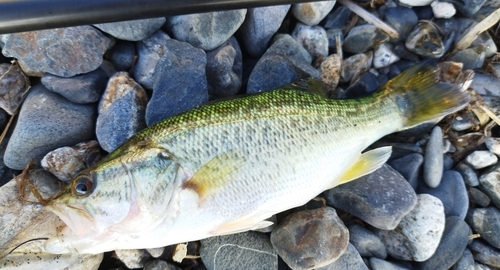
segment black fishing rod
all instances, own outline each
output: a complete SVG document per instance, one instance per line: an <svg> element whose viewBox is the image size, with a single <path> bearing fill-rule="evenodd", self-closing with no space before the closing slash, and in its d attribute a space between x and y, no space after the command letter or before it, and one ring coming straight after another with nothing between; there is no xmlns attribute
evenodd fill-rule
<svg viewBox="0 0 500 270"><path fill-rule="evenodd" d="M197 13L256 7L289 4L304 2L306 0L0 0L0 34L82 25L141 19Z"/></svg>

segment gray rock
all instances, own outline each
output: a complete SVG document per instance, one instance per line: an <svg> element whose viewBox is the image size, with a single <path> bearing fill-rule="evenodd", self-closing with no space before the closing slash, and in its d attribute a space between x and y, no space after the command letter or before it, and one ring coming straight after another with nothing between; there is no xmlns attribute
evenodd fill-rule
<svg viewBox="0 0 500 270"><path fill-rule="evenodd" d="M500 248L500 234L497 232L500 232L500 210L494 207L488 207L486 208L474 208L470 209L467 215L466 221L472 228L475 232L480 234L482 239L491 245L497 248Z"/></svg>
<svg viewBox="0 0 500 270"><path fill-rule="evenodd" d="M423 169L423 178L425 183L430 187L434 188L438 186L441 180L443 172L443 150L442 131L440 127L436 125L432 131L426 146L425 156L424 160Z"/></svg>
<svg viewBox="0 0 500 270"><path fill-rule="evenodd" d="M482 47L485 53L485 58L489 58L495 55L497 51L498 50L496 45L492 38L488 32L484 32L479 35L479 37L470 45L473 47Z"/></svg>
<svg viewBox="0 0 500 270"><path fill-rule="evenodd" d="M419 177L420 173L420 169L424 159L422 155L417 153L413 153L391 161L389 162L390 166L400 173L410 184L415 190L418 185Z"/></svg>
<svg viewBox="0 0 500 270"><path fill-rule="evenodd" d="M107 152L111 152L139 131L146 127L145 118L144 118L147 102L147 95L144 89L130 77L128 73L124 72L118 72L110 78L109 82L99 104L99 113L96 124L96 136L102 148Z"/></svg>
<svg viewBox="0 0 500 270"><path fill-rule="evenodd" d="M470 86L472 88L480 94L480 95L485 96L493 96L500 97L500 79L492 75L487 75L479 73L475 73L472 82Z"/></svg>
<svg viewBox="0 0 500 270"><path fill-rule="evenodd" d="M317 26L310 26L299 23L297 23L292 33L292 37L308 51L313 57L317 61L321 61L328 56L328 46L329 44L326 32L323 27Z"/></svg>
<svg viewBox="0 0 500 270"><path fill-rule="evenodd" d="M14 169L22 170L32 158L38 164L43 156L50 151L63 146L76 144L83 141L90 140L93 136L95 117L95 107L91 105L80 105L72 103L59 95L48 90L41 84L33 87L26 98L21 109L17 123L5 151L4 161L7 166Z"/></svg>
<svg viewBox="0 0 500 270"><path fill-rule="evenodd" d="M461 256L454 266L450 269L453 270L471 270L475 269L474 266L475 263L474 260L473 256L471 252L468 248L465 248L465 249Z"/></svg>
<svg viewBox="0 0 500 270"><path fill-rule="evenodd" d="M332 263L326 266L314 269L318 270L368 270L368 268L364 262L360 255L356 249L353 245L349 243L347 248L343 254L336 260Z"/></svg>
<svg viewBox="0 0 500 270"><path fill-rule="evenodd" d="M497 156L496 156L492 153L488 151L482 150L476 150L467 156L465 160L472 168L477 169L482 169L486 167L490 166L496 163L498 160Z"/></svg>
<svg viewBox="0 0 500 270"><path fill-rule="evenodd" d="M149 126L163 119L188 110L208 101L208 97L206 73L206 56L204 51L193 47L187 43L171 39L165 42L166 51L163 57L161 58L155 71L155 83L152 96L147 106L146 113L146 123Z"/></svg>
<svg viewBox="0 0 500 270"><path fill-rule="evenodd" d="M84 104L97 102L100 99L108 81L108 75L100 68L94 71L84 74L74 76L69 78L61 77L45 73L42 78L41 83L48 89L63 96L72 102L80 104Z"/></svg>
<svg viewBox="0 0 500 270"><path fill-rule="evenodd" d="M495 205L496 207L500 208L500 173L497 169L493 171L488 173L483 174L479 179L480 184L480 188L489 196L491 200Z"/></svg>
<svg viewBox="0 0 500 270"><path fill-rule="evenodd" d="M254 232L246 232L244 233L213 237L201 240L200 255L203 262L208 270L219 269L278 269L278 257L271 244L267 236L263 234Z"/></svg>
<svg viewBox="0 0 500 270"><path fill-rule="evenodd" d="M143 249L118 249L114 251L116 256L120 261L124 263L126 267L130 269L139 268L143 268L146 262L150 259L150 255Z"/></svg>
<svg viewBox="0 0 500 270"><path fill-rule="evenodd" d="M139 41L145 39L149 37L158 30L165 24L166 20L163 16L159 18L156 18L135 20L98 24L95 24L94 26L105 32L118 39L130 41Z"/></svg>
<svg viewBox="0 0 500 270"><path fill-rule="evenodd" d="M131 68L134 63L136 55L135 43L131 42L124 41L120 41L115 44L109 51L109 57L111 61L116 68L121 71L127 71Z"/></svg>
<svg viewBox="0 0 500 270"><path fill-rule="evenodd" d="M315 25L319 23L322 19L326 17L328 13L332 10L336 2L335 0L333 1L324 1L307 3L295 4L292 7L292 12L295 17L301 22L307 25Z"/></svg>
<svg viewBox="0 0 500 270"><path fill-rule="evenodd" d="M236 95L240 90L242 83L242 54L236 38L231 37L228 41L212 51L206 53L207 61L206 70L209 94L223 97Z"/></svg>
<svg viewBox="0 0 500 270"><path fill-rule="evenodd" d="M434 24L435 23L424 21L420 21L415 27L413 31L407 36L405 43L406 48L410 51L424 57L433 58L438 58L444 55L445 51L445 47L444 45L439 31Z"/></svg>
<svg viewBox="0 0 500 270"><path fill-rule="evenodd" d="M145 250L152 256L152 257L157 258L161 256L164 252L165 251L165 247L161 247L157 248L149 248Z"/></svg>
<svg viewBox="0 0 500 270"><path fill-rule="evenodd" d="M389 36L373 25L367 24L365 25L357 26L351 29L348 34L344 41L343 50L352 53L362 53L374 48L376 46L383 43L389 40Z"/></svg>
<svg viewBox="0 0 500 270"><path fill-rule="evenodd" d="M167 17L166 25L177 40L187 42L193 46L205 50L212 50L219 46L230 38L243 23L247 10L245 9L241 9L239 10L234 10L183 15Z"/></svg>
<svg viewBox="0 0 500 270"><path fill-rule="evenodd" d="M416 268L424 270L427 269L434 269L436 270L440 269L447 270L459 260L469 241L468 237L470 230L469 226L464 222L462 218L453 216L447 218L445 228L442 237L434 254L427 260L418 264Z"/></svg>
<svg viewBox="0 0 500 270"><path fill-rule="evenodd" d="M343 60L343 67L341 73L341 77L340 82L353 82L357 80L361 75L367 72L370 68L372 64L373 57L373 53L371 52L356 54L347 58Z"/></svg>
<svg viewBox="0 0 500 270"><path fill-rule="evenodd" d="M354 13L346 7L344 6L338 6L334 11L330 13L326 16L325 21L324 27L327 29L345 29L354 15Z"/></svg>
<svg viewBox="0 0 500 270"><path fill-rule="evenodd" d="M274 249L283 260L293 269L307 269L323 267L335 261L343 254L347 247L349 242L349 232L337 215L335 209L327 207L310 210L304 210L290 214L279 224L275 228L271 234L271 242Z"/></svg>
<svg viewBox="0 0 500 270"><path fill-rule="evenodd" d="M453 120L451 128L456 131L465 131L471 129L474 125L474 121L471 119L473 118L467 117L458 116L453 119ZM466 115L471 116L473 116L469 113Z"/></svg>
<svg viewBox="0 0 500 270"><path fill-rule="evenodd" d="M486 55L485 49L481 45L476 47L468 48L469 49L462 50L454 54L447 58L447 61L459 62L463 64L463 70L470 69L477 69L482 67L484 63Z"/></svg>
<svg viewBox="0 0 500 270"><path fill-rule="evenodd" d="M29 79L24 75L22 71L17 64L0 63L0 107L11 116L21 103L24 95L29 89Z"/></svg>
<svg viewBox="0 0 500 270"><path fill-rule="evenodd" d="M5 56L17 58L33 71L40 72L48 72L55 75L63 77L70 77L78 74L87 73L96 69L101 65L104 54L108 47L111 41L96 29L90 26L79 26L75 27L62 28L29 32L16 33L7 35L5 43L2 52Z"/></svg>
<svg viewBox="0 0 500 270"><path fill-rule="evenodd" d="M455 168L455 170L459 172L462 176L464 180L465 184L469 185L470 186L477 186L479 185L479 181L478 177L476 173L469 165L464 162L459 162Z"/></svg>
<svg viewBox="0 0 500 270"><path fill-rule="evenodd" d="M489 138L486 138L485 144L489 151L498 156L500 156L500 138L491 137L487 137Z"/></svg>
<svg viewBox="0 0 500 270"><path fill-rule="evenodd" d="M466 16L471 16L475 14L483 5L486 1L487 0L465 0L463 1L457 2L453 2L454 5L456 9Z"/></svg>
<svg viewBox="0 0 500 270"><path fill-rule="evenodd" d="M376 68L380 68L388 66L400 60L400 59L396 54L392 52L392 45L390 44L380 44L382 45L378 46L374 53L373 63L373 67Z"/></svg>
<svg viewBox="0 0 500 270"><path fill-rule="evenodd" d="M423 193L432 195L440 199L443 204L445 211L446 217L454 216L458 216L463 220L467 213L469 206L469 202L466 188L462 177L457 171L448 170L443 173L443 178L440 184L435 188L430 188L422 184L418 189L419 194Z"/></svg>
<svg viewBox="0 0 500 270"><path fill-rule="evenodd" d="M384 260L387 256L387 252L384 245L378 236L369 230L362 226L358 224L348 225L349 233L349 241L356 249L362 257L376 257Z"/></svg>
<svg viewBox="0 0 500 270"><path fill-rule="evenodd" d="M355 98L359 98L364 97L369 95L375 91L379 88L380 84L375 75L371 72L366 72L365 74L361 75L359 79L354 83L347 88L340 96L342 98L349 98L347 99Z"/></svg>
<svg viewBox="0 0 500 270"><path fill-rule="evenodd" d="M417 204L408 215L404 217L394 230L377 230L377 234L385 244L388 254L395 258L405 260L413 260L419 262L425 261L433 255L437 248L445 227L445 221L444 208L440 200L433 196L428 194L419 194Z"/></svg>
<svg viewBox="0 0 500 270"><path fill-rule="evenodd" d="M450 155L444 154L443 157L443 169L444 171L452 169L454 165L454 161L452 157Z"/></svg>
<svg viewBox="0 0 500 270"><path fill-rule="evenodd" d="M298 42L296 42L294 38L287 34L277 34L273 39L272 44L266 51L265 55L279 55L287 57L299 62L305 62L311 65L313 58L305 48L301 46Z"/></svg>
<svg viewBox="0 0 500 270"><path fill-rule="evenodd" d="M257 57L263 54L267 48L270 40L277 31L284 19L290 8L290 5L278 5L280 6L275 6L252 8L248 9L245 20L238 31L242 39L244 46L249 54L254 57Z"/></svg>
<svg viewBox="0 0 500 270"><path fill-rule="evenodd" d="M371 257L369 260L370 265L373 270L410 270L410 268L407 268L397 264L374 257Z"/></svg>
<svg viewBox="0 0 500 270"><path fill-rule="evenodd" d="M389 7L384 10L384 21L395 29L399 34L399 38L395 42L400 42L404 40L410 33L417 24L418 22L418 18L416 14L412 9L404 7Z"/></svg>
<svg viewBox="0 0 500 270"><path fill-rule="evenodd" d="M469 198L472 204L476 204L482 207L486 207L490 204L491 200L487 195L478 189L471 187L468 192L469 196Z"/></svg>
<svg viewBox="0 0 500 270"><path fill-rule="evenodd" d="M336 54L331 54L321 63L320 68L321 77L322 81L327 87L329 93L333 93L337 87L339 82L342 70L342 60L340 56Z"/></svg>
<svg viewBox="0 0 500 270"><path fill-rule="evenodd" d="M394 229L404 216L408 214L416 205L417 199L415 192L406 180L397 172L387 165L383 165L380 169L368 175L326 191L324 194L328 205L341 209L358 217L364 221L375 227L388 230Z"/></svg>
<svg viewBox="0 0 500 270"><path fill-rule="evenodd" d="M153 89L154 83L154 74L156 74L157 65L161 57L168 51L165 44L170 38L167 34L161 31L156 31L152 36L137 43L137 50L138 58L135 66L132 73L136 81L140 83L144 88L149 89Z"/></svg>
<svg viewBox="0 0 500 270"><path fill-rule="evenodd" d="M182 269L174 265L168 263L162 260L153 260L145 263L143 270L180 270Z"/></svg>
<svg viewBox="0 0 500 270"><path fill-rule="evenodd" d="M488 245L479 240L473 240L471 244L470 243L468 247L473 255L474 259L479 262L483 263L487 265L495 268L499 268L500 266L500 251L499 251Z"/></svg>

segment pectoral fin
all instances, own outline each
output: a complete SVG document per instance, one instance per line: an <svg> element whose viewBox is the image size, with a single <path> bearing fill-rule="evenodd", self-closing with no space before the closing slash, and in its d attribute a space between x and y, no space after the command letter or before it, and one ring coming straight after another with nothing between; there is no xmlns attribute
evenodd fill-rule
<svg viewBox="0 0 500 270"><path fill-rule="evenodd" d="M392 151L391 146L382 147L372 150L366 152L360 155L354 164L347 170L344 173L340 178L336 180L332 188L338 185L346 183L363 176L369 174L373 172L379 168L388 160L390 156Z"/></svg>

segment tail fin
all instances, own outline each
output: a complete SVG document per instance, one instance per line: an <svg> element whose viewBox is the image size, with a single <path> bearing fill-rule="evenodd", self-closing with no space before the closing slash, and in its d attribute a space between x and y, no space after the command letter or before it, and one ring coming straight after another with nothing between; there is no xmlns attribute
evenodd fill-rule
<svg viewBox="0 0 500 270"><path fill-rule="evenodd" d="M406 119L403 129L407 129L416 125L426 122L439 119L447 115L462 109L469 103L470 99L469 95L460 85L449 83L439 81L438 76L439 69L434 65L426 62L408 69L400 75L386 83L382 95L386 95L394 100L402 115Z"/></svg>

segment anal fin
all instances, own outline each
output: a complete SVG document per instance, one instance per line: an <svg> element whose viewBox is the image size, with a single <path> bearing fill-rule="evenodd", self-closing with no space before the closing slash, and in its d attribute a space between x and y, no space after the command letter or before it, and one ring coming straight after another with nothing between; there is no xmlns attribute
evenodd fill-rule
<svg viewBox="0 0 500 270"><path fill-rule="evenodd" d="M275 224L271 221L267 220L260 220L265 216L257 214L256 215L246 216L236 220L228 222L218 227L210 233L214 235L224 235L238 233L247 231L261 229Z"/></svg>

